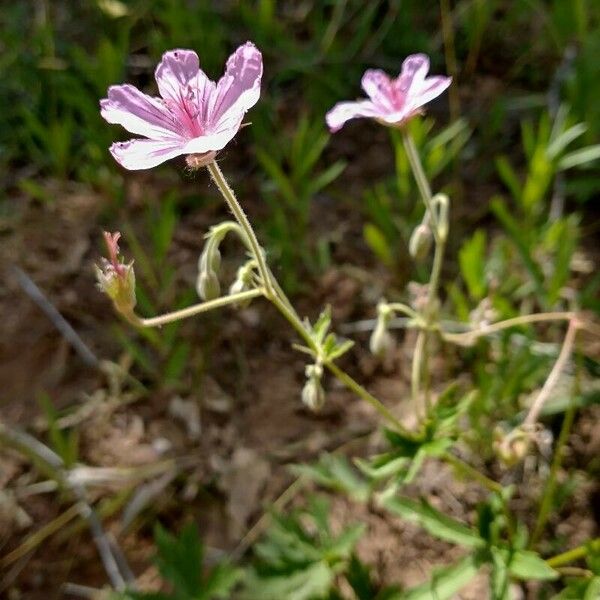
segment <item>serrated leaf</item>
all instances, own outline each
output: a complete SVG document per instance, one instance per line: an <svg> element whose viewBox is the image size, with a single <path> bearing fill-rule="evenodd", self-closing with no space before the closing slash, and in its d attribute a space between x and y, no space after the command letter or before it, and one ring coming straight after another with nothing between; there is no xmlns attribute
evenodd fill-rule
<svg viewBox="0 0 600 600"><path fill-rule="evenodd" d="M526 550L519 550L512 555L508 568L511 575L516 578L526 580L551 580L558 578L558 573L543 560L537 553Z"/></svg>
<svg viewBox="0 0 600 600"><path fill-rule="evenodd" d="M431 534L440 539L467 547L480 547L485 543L474 530L467 526L436 510L424 500L417 502L409 499L396 496L383 500L383 506L391 512L408 520L419 524Z"/></svg>

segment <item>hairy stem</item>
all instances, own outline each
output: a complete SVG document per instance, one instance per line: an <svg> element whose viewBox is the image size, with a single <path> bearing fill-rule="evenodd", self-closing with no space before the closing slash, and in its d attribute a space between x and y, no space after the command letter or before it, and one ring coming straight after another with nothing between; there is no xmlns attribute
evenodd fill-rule
<svg viewBox="0 0 600 600"><path fill-rule="evenodd" d="M468 344L480 337L483 337L509 328L539 322L559 321L572 320L578 315L574 312L553 312L549 313L541 313L516 317L495 323L486 326L461 333L456 333L442 332L443 339L453 343L462 344Z"/></svg>
<svg viewBox="0 0 600 600"><path fill-rule="evenodd" d="M434 237L437 241L439 234L439 226L437 216L432 201L432 194L430 186L426 176L416 147L413 138L405 127L402 131L402 137L405 150L418 187L423 201L425 205L433 226L432 228Z"/></svg>
<svg viewBox="0 0 600 600"><path fill-rule="evenodd" d="M575 320L571 320L559 355L545 383L530 409L523 423L524 426L531 426L537 422L541 409L553 390L571 355L576 337L578 327Z"/></svg>
<svg viewBox="0 0 600 600"><path fill-rule="evenodd" d="M494 492L501 493L503 490L503 486L499 483L489 478L481 473L476 469L453 454L448 452L443 455L443 459L452 465L458 470L481 484L489 490Z"/></svg>
<svg viewBox="0 0 600 600"><path fill-rule="evenodd" d="M252 299L265 294L265 290L261 288L254 289L220 297L213 300L201 303L162 315L150 318L141 318L133 313L124 316L134 325L144 327L158 327L176 321L191 317L204 312Z"/></svg>
<svg viewBox="0 0 600 600"><path fill-rule="evenodd" d="M265 294L268 298L272 296L274 292L272 286L270 273L265 258L254 231L243 209L237 200L233 191L228 184L216 161L213 161L206 166L213 180L219 189L235 218L243 229L247 237L254 255L257 261L259 271L263 282Z"/></svg>

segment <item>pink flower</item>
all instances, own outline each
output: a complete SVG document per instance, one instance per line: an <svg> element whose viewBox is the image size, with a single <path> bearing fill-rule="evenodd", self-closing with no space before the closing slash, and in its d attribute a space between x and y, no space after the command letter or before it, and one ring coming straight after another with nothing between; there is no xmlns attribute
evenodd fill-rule
<svg viewBox="0 0 600 600"><path fill-rule="evenodd" d="M349 119L365 117L373 118L386 125L399 126L415 115L422 113L421 107L444 92L451 83L451 77L439 76L426 77L430 65L428 56L422 54L414 54L404 60L400 75L394 80L381 70L367 70L363 76L361 84L370 99L353 102L342 102L337 104L326 114L326 122L332 132L338 131Z"/></svg>
<svg viewBox="0 0 600 600"><path fill-rule="evenodd" d="M211 81L199 67L199 59L195 51L178 49L165 53L155 72L160 98L148 96L129 84L110 86L107 97L100 102L102 117L110 123L121 125L130 132L144 137L115 143L110 148L112 155L126 169L134 170L150 168L180 155L207 155L211 158L232 139L240 127L245 114L259 99L261 78L263 69L261 53L250 41L236 49L227 62L225 73L217 83Z"/></svg>

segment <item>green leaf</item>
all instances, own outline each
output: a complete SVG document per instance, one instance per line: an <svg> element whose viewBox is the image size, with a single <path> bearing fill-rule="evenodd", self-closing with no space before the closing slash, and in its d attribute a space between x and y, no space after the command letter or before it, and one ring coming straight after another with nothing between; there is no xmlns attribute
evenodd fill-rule
<svg viewBox="0 0 600 600"><path fill-rule="evenodd" d="M524 550L519 550L512 555L508 568L511 575L516 578L526 580L550 580L558 578L558 573L551 567L535 552Z"/></svg>
<svg viewBox="0 0 600 600"><path fill-rule="evenodd" d="M296 474L305 476L319 484L327 488L342 492L347 494L354 500L360 502L367 502L371 492L371 487L367 481L354 469L345 456L341 455L324 453L317 462L311 465L307 464L294 465L291 470Z"/></svg>
<svg viewBox="0 0 600 600"><path fill-rule="evenodd" d="M555 160L564 149L572 142L583 134L587 129L587 125L580 123L571 127L562 133L549 144L546 150L546 154L551 160Z"/></svg>
<svg viewBox="0 0 600 600"><path fill-rule="evenodd" d="M522 194L522 190L521 183L517 175L505 156L498 156L496 159L496 166L499 174L503 182L509 190L515 200L519 201Z"/></svg>
<svg viewBox="0 0 600 600"><path fill-rule="evenodd" d="M355 342L349 339L341 341L336 339L336 344L327 354L328 359L334 360L340 357L350 350L354 346Z"/></svg>
<svg viewBox="0 0 600 600"><path fill-rule="evenodd" d="M475 577L479 570L480 566L479 562L474 556L470 555L454 565L434 571L432 578L423 584L398 595L398 600L449 600L454 597L459 591Z"/></svg>
<svg viewBox="0 0 600 600"><path fill-rule="evenodd" d="M366 223L363 229L363 236L366 243L380 261L389 268L393 267L394 261L393 253L387 239L382 231L373 224L371 223Z"/></svg>
<svg viewBox="0 0 600 600"><path fill-rule="evenodd" d="M492 211L501 223L515 244L523 261L524 264L535 283L538 294L543 298L545 294L543 285L544 281L544 277L540 268L531 256L529 245L529 241L523 233L520 225L512 216L509 212L504 203L500 198L494 198L490 206Z"/></svg>
<svg viewBox="0 0 600 600"><path fill-rule="evenodd" d="M600 144L593 145L577 150L565 155L558 163L558 167L560 170L564 170L576 167L580 167L585 165L600 158Z"/></svg>
<svg viewBox="0 0 600 600"><path fill-rule="evenodd" d="M479 301L485 296L487 286L486 283L486 234L484 230L478 229L469 240L465 242L459 252L459 262L462 276L467 286L469 293L474 300Z"/></svg>
<svg viewBox="0 0 600 600"><path fill-rule="evenodd" d="M193 524L189 524L184 527L178 537L171 534L158 523L153 530L158 552L155 560L162 576L175 587L177 591L193 596L201 589L201 580L203 553L203 548L196 528Z"/></svg>
<svg viewBox="0 0 600 600"><path fill-rule="evenodd" d="M397 497L386 498L383 502L383 506L395 514L420 525L435 537L453 543L468 547L481 547L484 543L475 530L436 510L424 500L417 502L409 499Z"/></svg>
<svg viewBox="0 0 600 600"><path fill-rule="evenodd" d="M245 600L314 600L327 594L334 581L335 574L323 560L309 565L305 568L284 575L263 577L256 573L249 577L247 587L240 595Z"/></svg>

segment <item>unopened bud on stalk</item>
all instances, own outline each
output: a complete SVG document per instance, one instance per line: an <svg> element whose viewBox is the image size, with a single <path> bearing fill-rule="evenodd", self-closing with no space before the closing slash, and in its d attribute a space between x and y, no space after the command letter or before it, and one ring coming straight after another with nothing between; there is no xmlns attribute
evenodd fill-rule
<svg viewBox="0 0 600 600"><path fill-rule="evenodd" d="M302 402L312 411L317 412L321 410L325 402L325 392L321 382L323 371L322 366L318 363L306 366L305 372L307 379L302 391Z"/></svg>
<svg viewBox="0 0 600 600"><path fill-rule="evenodd" d="M196 284L196 289L199 297L205 301L213 300L220 297L220 282L215 272L211 270L206 270L199 273Z"/></svg>
<svg viewBox="0 0 600 600"><path fill-rule="evenodd" d="M370 351L376 356L380 358L393 351L395 347L395 341L388 329L389 323L393 316L393 312L389 306L385 301L381 301L377 306L378 316L375 328L371 336L369 343Z"/></svg>
<svg viewBox="0 0 600 600"><path fill-rule="evenodd" d="M510 467L514 466L522 461L529 452L532 440L530 432L521 428L517 428L507 433L502 428L498 427L494 431L494 438L493 447L499 459L505 466Z"/></svg>
<svg viewBox="0 0 600 600"><path fill-rule="evenodd" d="M218 245L218 241L212 238L209 238L201 255L198 262L198 267L199 271L196 283L196 290L201 299L207 301L215 299L219 297L221 292L218 274L221 263L221 257Z"/></svg>
<svg viewBox="0 0 600 600"><path fill-rule="evenodd" d="M253 275L253 270L255 266L255 261L252 259L240 267L237 272L236 278L229 289L229 294L232 295L240 293L252 289ZM249 299L239 304L240 308L244 308L250 304L251 300Z"/></svg>
<svg viewBox="0 0 600 600"><path fill-rule="evenodd" d="M429 254L432 244L432 233L431 228L428 223L424 222L417 226L413 232L409 241L409 253L415 261L420 262L424 260Z"/></svg>
<svg viewBox="0 0 600 600"><path fill-rule="evenodd" d="M117 310L122 314L129 315L133 313L136 304L135 281L135 275L133 267L133 262L126 264L119 255L119 247L118 242L121 236L119 232L112 233L104 232L104 238L108 253L108 258L102 258L100 266L96 265L96 272L98 287L109 296Z"/></svg>

